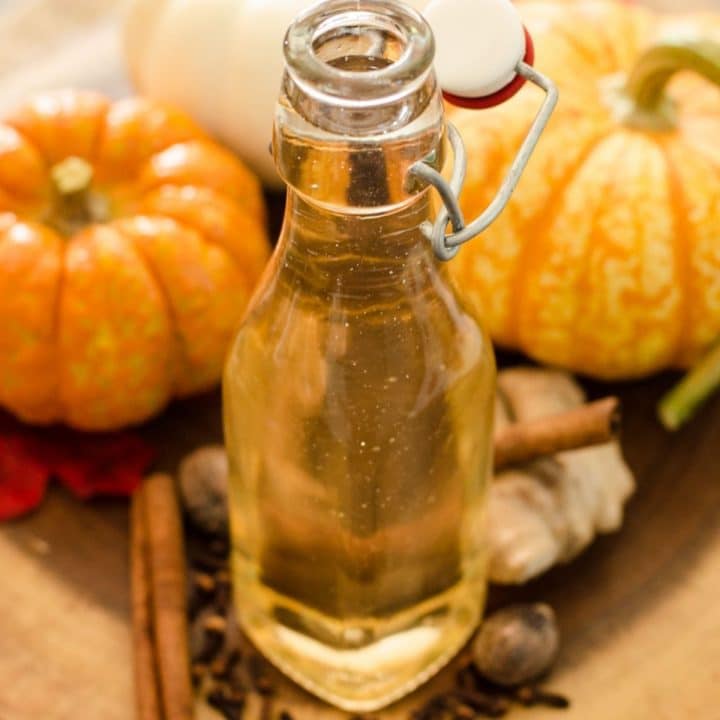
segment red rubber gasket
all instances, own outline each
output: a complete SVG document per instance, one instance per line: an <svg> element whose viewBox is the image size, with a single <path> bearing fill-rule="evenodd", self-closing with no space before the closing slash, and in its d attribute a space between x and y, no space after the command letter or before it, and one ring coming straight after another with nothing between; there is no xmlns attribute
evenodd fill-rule
<svg viewBox="0 0 720 720"><path fill-rule="evenodd" d="M493 107L503 103L515 96L526 83L526 79L518 74L508 85L489 95L476 98L470 98L459 96L442 90L443 97L446 101L454 105L465 108L474 109L485 109ZM526 27L523 27L526 40L526 52L523 61L527 64L533 66L535 58L535 52L533 40Z"/></svg>

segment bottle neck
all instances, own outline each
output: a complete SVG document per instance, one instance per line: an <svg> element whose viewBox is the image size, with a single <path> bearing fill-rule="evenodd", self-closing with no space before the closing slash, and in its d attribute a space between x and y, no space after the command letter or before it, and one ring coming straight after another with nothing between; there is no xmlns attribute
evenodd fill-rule
<svg viewBox="0 0 720 720"><path fill-rule="evenodd" d="M353 214L366 212L374 214L391 210L416 199L425 189L412 182L409 170L414 163L431 157L435 169L441 170L445 157L445 137L442 101L432 77L431 87L424 87L418 94L405 98L402 104L406 109L406 116L415 116L409 123L368 135L340 134L317 126L301 115L286 94L279 102L274 131L273 150L278 171L290 190L333 212ZM325 113L322 105L316 103L316 111L319 117Z"/></svg>
<svg viewBox="0 0 720 720"><path fill-rule="evenodd" d="M273 150L279 174L296 194L332 213L384 213L414 201L425 189L408 182L408 171L412 164L431 156L436 167L442 167L444 130L442 101L432 67L434 49L431 31L420 15L400 4L377 0L333 0L313 6L290 27L285 42L286 70L275 119Z"/></svg>
<svg viewBox="0 0 720 720"><path fill-rule="evenodd" d="M424 193L396 208L379 212L347 213L327 209L290 189L279 247L279 259L285 279L305 292L326 300L332 296L340 296L345 300L362 299L365 303L370 298L379 299L374 293L380 292L385 299L415 291L437 271L437 264L430 244L419 227L432 216L429 193Z"/></svg>

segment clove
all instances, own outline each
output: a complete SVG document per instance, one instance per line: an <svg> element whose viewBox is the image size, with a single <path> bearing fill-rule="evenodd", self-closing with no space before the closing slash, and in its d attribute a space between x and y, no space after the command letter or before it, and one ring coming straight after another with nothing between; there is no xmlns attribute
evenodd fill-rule
<svg viewBox="0 0 720 720"><path fill-rule="evenodd" d="M260 712L260 720L272 720L273 716L274 700L272 696L268 694L264 694L262 697L262 700Z"/></svg>
<svg viewBox="0 0 720 720"><path fill-rule="evenodd" d="M244 695L234 695L224 692L220 689L216 689L207 694L207 701L209 705L219 711L226 720L239 720L242 716L246 701Z"/></svg>
<svg viewBox="0 0 720 720"><path fill-rule="evenodd" d="M199 662L194 662L191 666L191 677L192 683L194 687L198 687L203 679L207 674L209 669L207 665Z"/></svg>
<svg viewBox="0 0 720 720"><path fill-rule="evenodd" d="M509 708L507 701L503 698L498 696L493 696L478 690L469 691L467 690L456 690L451 692L451 697L459 700L465 705L470 707L478 713L481 713L489 717L501 717L506 714Z"/></svg>
<svg viewBox="0 0 720 720"><path fill-rule="evenodd" d="M570 705L569 701L565 696L555 693L543 690L535 686L524 686L517 689L514 694L514 698L521 704L528 707L540 705L560 709L567 709Z"/></svg>
<svg viewBox="0 0 720 720"><path fill-rule="evenodd" d="M261 656L257 653L253 653L248 655L246 662L247 673L251 684L254 690L260 695L267 696L274 694L274 687L269 677L267 676L265 662Z"/></svg>
<svg viewBox="0 0 720 720"><path fill-rule="evenodd" d="M225 642L226 621L223 617L214 613L212 608L208 608L199 614L190 627L190 651L193 664L210 664L219 654Z"/></svg>

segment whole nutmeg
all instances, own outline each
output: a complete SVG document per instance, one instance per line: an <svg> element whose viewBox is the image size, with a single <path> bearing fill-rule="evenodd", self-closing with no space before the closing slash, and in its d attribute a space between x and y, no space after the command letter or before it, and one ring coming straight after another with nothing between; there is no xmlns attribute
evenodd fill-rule
<svg viewBox="0 0 720 720"><path fill-rule="evenodd" d="M203 531L213 534L225 534L228 530L228 462L224 447L217 445L208 445L200 448L186 456L180 464L179 473L179 482L182 502L192 522Z"/></svg>
<svg viewBox="0 0 720 720"><path fill-rule="evenodd" d="M494 683L505 686L515 686L534 680L548 671L556 658L559 647L559 637L554 610L545 603L530 604L516 604L495 612L483 622L473 644L472 650L474 663L481 674Z"/></svg>

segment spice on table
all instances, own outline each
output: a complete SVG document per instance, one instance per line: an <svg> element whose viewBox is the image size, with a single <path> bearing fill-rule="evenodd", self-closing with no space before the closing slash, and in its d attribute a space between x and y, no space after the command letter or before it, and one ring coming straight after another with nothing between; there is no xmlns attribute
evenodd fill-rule
<svg viewBox="0 0 720 720"><path fill-rule="evenodd" d="M617 436L620 421L619 400L615 397L610 397L583 405L576 409L553 416L508 425L495 438L494 449L496 470L512 465L516 465L567 450L607 443Z"/></svg>
<svg viewBox="0 0 720 720"><path fill-rule="evenodd" d="M213 690L207 696L207 701L209 705L219 711L228 720L234 720L239 717L244 709L246 701L244 695L234 695L218 690Z"/></svg>
<svg viewBox="0 0 720 720"><path fill-rule="evenodd" d="M212 593L216 585L216 581L214 577L207 573L197 572L193 573L192 580L193 584L204 593Z"/></svg>
<svg viewBox="0 0 720 720"><path fill-rule="evenodd" d="M204 572L195 572L190 576L188 598L188 612L191 619L196 617L201 608L207 604L215 589L215 579L211 574Z"/></svg>
<svg viewBox="0 0 720 720"><path fill-rule="evenodd" d="M425 704L412 713L411 720L438 720L442 719L457 720L466 720L468 711L472 712L472 718L484 717L495 718L503 717L509 709L509 705L501 696L491 697L481 692L471 692L467 691L459 692L450 690L438 694L429 699Z"/></svg>
<svg viewBox="0 0 720 720"><path fill-rule="evenodd" d="M221 650L225 642L226 621L223 617L217 614L214 608L206 606L191 623L189 636L191 657L193 664L199 663L207 665L214 659Z"/></svg>
<svg viewBox="0 0 720 720"><path fill-rule="evenodd" d="M260 720L273 720L274 708L274 700L272 695L267 694L262 695L262 700L260 714Z"/></svg>
<svg viewBox="0 0 720 720"><path fill-rule="evenodd" d="M457 690L452 692L452 697L461 702L464 706L469 707L478 713L482 713L490 717L502 717L509 710L509 705L503 697L495 696L489 694L478 690Z"/></svg>
<svg viewBox="0 0 720 720"><path fill-rule="evenodd" d="M153 629L150 608L150 592L146 529L144 521L144 501L141 493L136 493L133 498L131 510L131 587L133 626L134 664L134 674L137 720L157 720L160 716L160 706L159 687L153 647Z"/></svg>
<svg viewBox="0 0 720 720"><path fill-rule="evenodd" d="M191 678L193 686L197 687L209 671L209 666L205 664L193 662L191 666Z"/></svg>
<svg viewBox="0 0 720 720"><path fill-rule="evenodd" d="M132 521L133 607L136 664L158 669L158 684L164 693L154 706L146 686L138 685L138 707L149 704L149 714L138 714L139 720L189 719L190 715L167 715L162 709L168 693L175 694L175 707L192 680L200 695L226 720L241 720L260 717L275 720L294 720L290 710L282 707L282 684L275 686L275 672L241 632L234 615L231 601L228 542L208 542L208 537L188 537L187 552L192 556L194 547L204 548L202 564L191 567L190 582L185 582L178 555L183 553L179 513L164 507L166 503L178 505L173 485L166 476L152 477L134 499ZM452 687L435 695L407 716L413 720L466 720L504 716L513 704L546 706L560 709L568 706L567 698L523 682L512 688L488 681L476 666L470 649L457 660L456 681ZM154 625L167 629L168 620L154 623L156 616L170 608L175 622L181 604L177 597L169 598L167 593L192 595L198 586L202 588L201 605L191 618L189 604L184 605L185 616L171 644L159 633L154 633ZM167 662L170 645L182 653L183 638L187 637L188 622L194 635L192 668ZM547 633L548 613L542 606L524 606L522 613L531 630ZM169 577L151 576L150 565L161 557L168 561ZM145 505L147 488L151 488L153 521L160 526L150 533L147 527L148 509ZM485 624L497 623L501 611L489 617ZM359 715L355 720L377 720L376 716ZM168 537L169 531L178 533L174 540ZM208 563L217 567L213 570L207 569ZM166 644L161 654L161 640ZM519 610L510 608L515 616Z"/></svg>
<svg viewBox="0 0 720 720"><path fill-rule="evenodd" d="M635 489L633 474L624 459L619 442L612 441L595 447L584 447L539 459L532 463L496 472L489 486L487 544L490 580L497 584L521 584L543 573L553 566L573 559L599 535L617 531L622 524L625 504ZM586 406L585 392L573 377L561 371L541 368L517 366L499 372L495 420L496 433L502 433L508 425L524 426L544 418L553 419Z"/></svg>
<svg viewBox="0 0 720 720"><path fill-rule="evenodd" d="M565 696L555 693L546 691L534 686L524 686L517 689L514 696L521 704L529 707L539 705L559 709L564 709L568 708L570 704L568 700Z"/></svg>
<svg viewBox="0 0 720 720"><path fill-rule="evenodd" d="M227 503L227 487L228 465L227 457L223 447L218 445L207 445L199 448L184 458L179 467L179 484L184 506L196 526L209 534L224 534L228 530Z"/></svg>
<svg viewBox="0 0 720 720"><path fill-rule="evenodd" d="M186 568L181 515L173 480L170 476L163 474L153 474L145 480L141 489L144 524L147 534L147 553L149 560L150 593L154 624L154 646L159 678L161 700L165 715L173 720L192 720L194 702L190 672L190 657L187 636Z"/></svg>
<svg viewBox="0 0 720 720"><path fill-rule="evenodd" d="M224 642L214 643L204 663L194 663L194 674L202 673L207 702L227 720L239 720L252 717L277 720L294 720L288 709L276 710L282 699L269 674L270 666L241 633L235 620L229 594L220 591L225 586L229 587L230 578L226 568L212 574L216 593L206 597L206 605L195 618L193 627L209 628L211 635L224 638ZM570 705L564 696L531 685L523 684L507 687L486 678L478 668L473 647L457 661L458 667L454 686L433 696L408 715L409 720L479 720L483 718L499 718L505 716L513 705L540 706L562 709ZM521 622L525 626L520 634L514 629L511 638L525 637L523 648L526 668L529 644L523 633L536 632L545 638L545 664L548 655L555 656L553 652L554 616L546 605L511 606L490 616L485 623L494 626L495 645L489 644L495 653L499 647L504 653L508 648L497 643L498 629ZM353 715L350 720L377 720L377 716ZM532 674L537 674L538 654L536 650L529 653L535 664ZM505 657L501 654L492 660L497 664ZM219 546L214 549L216 554L228 550ZM520 676L527 676L527 668ZM229 562L225 554L224 563Z"/></svg>
<svg viewBox="0 0 720 720"><path fill-rule="evenodd" d="M559 646L559 635L553 609L545 603L511 605L492 614L482 624L472 647L474 664L482 675L493 682L503 686L516 686L536 679L548 671L557 657Z"/></svg>

